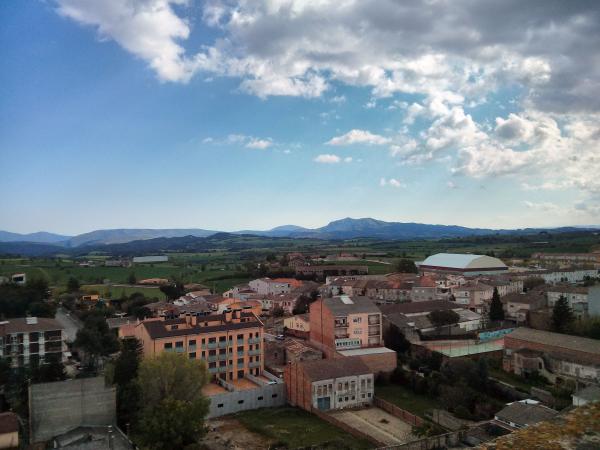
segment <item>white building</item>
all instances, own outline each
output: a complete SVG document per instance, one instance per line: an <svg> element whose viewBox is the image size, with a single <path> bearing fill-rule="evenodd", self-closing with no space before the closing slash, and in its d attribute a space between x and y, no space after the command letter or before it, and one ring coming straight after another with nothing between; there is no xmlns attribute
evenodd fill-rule
<svg viewBox="0 0 600 450"><path fill-rule="evenodd" d="M286 294L291 292L292 288L291 284L287 282L277 281L273 280L269 278L260 278L249 282L250 289L257 293L261 295L267 295Z"/></svg>
<svg viewBox="0 0 600 450"><path fill-rule="evenodd" d="M430 256L420 263L418 263L419 270L423 273L450 273L468 275L500 274L508 272L508 268L500 259L484 255L462 254L440 253Z"/></svg>
<svg viewBox="0 0 600 450"><path fill-rule="evenodd" d="M165 255L157 255L153 256L149 256L133 257L133 263L154 263L167 262L169 258Z"/></svg>

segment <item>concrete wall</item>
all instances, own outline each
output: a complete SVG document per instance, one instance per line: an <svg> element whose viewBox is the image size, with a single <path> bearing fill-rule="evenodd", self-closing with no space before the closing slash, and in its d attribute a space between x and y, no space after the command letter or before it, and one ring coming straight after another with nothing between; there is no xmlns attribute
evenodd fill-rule
<svg viewBox="0 0 600 450"><path fill-rule="evenodd" d="M263 386L256 389L230 392L215 395L210 397L211 402L207 418L213 418L242 411L267 407L274 407L286 405L286 398L285 385L282 383Z"/></svg>
<svg viewBox="0 0 600 450"><path fill-rule="evenodd" d="M35 443L47 440L81 426L105 426L116 423L116 387L105 387L104 377L97 377L31 385L29 391L30 425L31 441Z"/></svg>

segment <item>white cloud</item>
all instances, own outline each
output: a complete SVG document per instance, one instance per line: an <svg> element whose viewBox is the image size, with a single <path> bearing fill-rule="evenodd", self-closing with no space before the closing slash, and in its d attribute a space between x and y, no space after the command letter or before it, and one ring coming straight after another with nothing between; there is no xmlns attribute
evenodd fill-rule
<svg viewBox="0 0 600 450"><path fill-rule="evenodd" d="M459 187L456 183L452 181L448 181L446 185L449 189L458 189Z"/></svg>
<svg viewBox="0 0 600 450"><path fill-rule="evenodd" d="M268 148L272 146L273 142L269 139L266 139L250 138L246 144L245 145L246 148L257 149L263 150Z"/></svg>
<svg viewBox="0 0 600 450"><path fill-rule="evenodd" d="M341 136L334 137L326 143L327 145L338 146L358 144L375 145L384 145L390 143L390 139L370 132L365 130L354 129Z"/></svg>
<svg viewBox="0 0 600 450"><path fill-rule="evenodd" d="M380 177L379 185L382 187L388 186L388 185L395 188L407 188L406 184L394 178L391 178L387 179L382 177L381 179Z"/></svg>
<svg viewBox="0 0 600 450"><path fill-rule="evenodd" d="M351 163L353 160L353 158L351 157L345 157L344 160L345 163Z"/></svg>
<svg viewBox="0 0 600 450"><path fill-rule="evenodd" d="M314 158L314 161L318 163L333 164L339 163L342 159L340 157L334 154L321 154Z"/></svg>

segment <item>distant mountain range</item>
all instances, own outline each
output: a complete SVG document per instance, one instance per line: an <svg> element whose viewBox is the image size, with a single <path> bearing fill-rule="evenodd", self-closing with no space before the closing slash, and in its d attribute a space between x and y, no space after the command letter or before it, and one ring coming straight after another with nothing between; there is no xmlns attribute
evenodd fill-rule
<svg viewBox="0 0 600 450"><path fill-rule="evenodd" d="M22 234L0 231L0 252L4 253L43 254L56 253L62 250L93 247L113 246L135 242L135 247L142 251L145 246L142 242L151 240L156 244L157 239L182 238L204 238L212 236L249 235L274 238L307 238L331 240L344 240L358 238L373 238L391 240L399 239L403 240L435 238L451 238L497 234L530 234L547 230L557 232L580 231L584 229L597 229L597 226L583 227L566 227L550 229L533 228L509 230L499 230L479 228L471 228L453 225L440 225L413 223L387 222L370 218L353 219L347 218L331 222L323 227L310 229L294 225L282 225L269 230L244 230L231 233L225 233L213 230L196 229L117 229L97 230L75 236L67 236L44 232ZM173 241L173 244L189 245L193 241Z"/></svg>

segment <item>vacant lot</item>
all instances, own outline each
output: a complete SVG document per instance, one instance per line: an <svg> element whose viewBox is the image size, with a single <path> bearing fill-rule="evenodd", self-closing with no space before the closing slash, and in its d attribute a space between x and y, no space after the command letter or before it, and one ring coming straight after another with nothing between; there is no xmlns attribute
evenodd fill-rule
<svg viewBox="0 0 600 450"><path fill-rule="evenodd" d="M239 413L233 416L249 430L269 439L270 441L283 443L290 448L317 446L334 449L363 449L374 448L370 442L357 439L340 429L300 409L289 407L267 408Z"/></svg>
<svg viewBox="0 0 600 450"><path fill-rule="evenodd" d="M424 395L416 394L409 389L403 386L390 384L391 385L380 386L376 386L375 392L376 396L396 405L401 408L423 418L426 412L430 412L432 409L439 408L443 409L442 405L439 402Z"/></svg>
<svg viewBox="0 0 600 450"><path fill-rule="evenodd" d="M336 411L329 414L344 423L372 437L378 441L386 445L396 445L406 443L416 439L416 437L411 434L412 426L395 417L381 409L373 407L359 410L348 410Z"/></svg>
<svg viewBox="0 0 600 450"><path fill-rule="evenodd" d="M157 287L128 286L118 285L103 285L83 285L82 290L89 292L96 292L105 298L119 299L123 296L129 296L134 293L141 293L146 297L151 299L154 298L161 300L165 299L166 297L162 291ZM110 296L106 295L110 292Z"/></svg>

